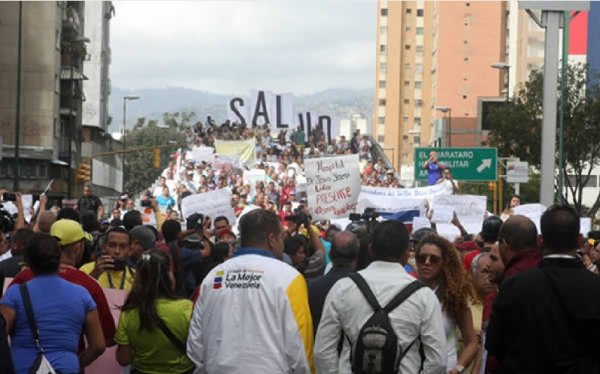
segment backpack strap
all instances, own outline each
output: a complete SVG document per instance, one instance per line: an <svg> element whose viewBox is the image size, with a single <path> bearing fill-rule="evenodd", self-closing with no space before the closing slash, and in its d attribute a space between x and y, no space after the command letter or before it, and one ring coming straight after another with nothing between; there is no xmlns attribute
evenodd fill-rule
<svg viewBox="0 0 600 374"><path fill-rule="evenodd" d="M157 320L154 322L156 322L158 327L171 342L175 347L183 353L186 353L186 344L178 339L173 332L169 329L161 318L157 316Z"/></svg>
<svg viewBox="0 0 600 374"><path fill-rule="evenodd" d="M348 275L357 286L363 295L375 312L381 311L382 309L380 305L372 291L363 277L358 273L352 273Z"/></svg>
<svg viewBox="0 0 600 374"><path fill-rule="evenodd" d="M24 305L26 313L27 319L32 335L37 347L39 352L44 353L40 343L40 339L39 330L36 323L33 309L30 296L28 290L27 284L22 282L19 286L21 295Z"/></svg>
<svg viewBox="0 0 600 374"><path fill-rule="evenodd" d="M423 281L415 280L407 286L402 289L383 309L388 314L395 309L401 304L409 297L415 292L420 289L427 286Z"/></svg>

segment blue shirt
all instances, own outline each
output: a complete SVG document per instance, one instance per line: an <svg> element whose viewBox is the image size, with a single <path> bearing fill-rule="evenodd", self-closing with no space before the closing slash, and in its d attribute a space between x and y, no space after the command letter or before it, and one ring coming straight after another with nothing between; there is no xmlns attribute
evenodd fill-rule
<svg viewBox="0 0 600 374"><path fill-rule="evenodd" d="M84 288L62 279L57 275L36 276L27 284L37 325L40 332L40 343L48 359L55 370L65 374L78 374L80 371L78 353L79 339L85 323L87 313L97 307L88 291ZM38 350L33 339L27 319L23 301L21 297L19 286L11 286L7 291L0 303L16 311L16 317L13 329L11 351L16 373L27 373L33 364L38 355Z"/></svg>
<svg viewBox="0 0 600 374"><path fill-rule="evenodd" d="M172 196L168 196L170 197L165 197L162 195L161 195L157 197L157 203L160 208L164 207L166 208L170 208L174 206L175 206L176 203Z"/></svg>
<svg viewBox="0 0 600 374"><path fill-rule="evenodd" d="M440 178L441 178L442 172L442 168L441 168L439 163L437 162L431 162L427 164L428 178L428 185L435 185Z"/></svg>

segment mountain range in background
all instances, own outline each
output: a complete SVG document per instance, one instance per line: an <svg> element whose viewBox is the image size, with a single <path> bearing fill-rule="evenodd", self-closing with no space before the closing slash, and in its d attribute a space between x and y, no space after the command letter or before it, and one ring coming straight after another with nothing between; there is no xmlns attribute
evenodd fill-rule
<svg viewBox="0 0 600 374"><path fill-rule="evenodd" d="M162 120L163 113L188 112L195 112L199 121L204 122L208 114L219 123L226 119L226 104L229 99L235 96L246 96L250 93L239 95L223 95L186 88L156 88L127 90L116 87L112 87L109 99L109 110L111 121L108 132L119 132L123 125L123 96L140 96L141 100L127 101L127 128L131 129L138 118ZM352 115L357 114L367 119L368 123L372 123L373 107L373 91L366 89L361 90L351 89L327 89L313 94L295 96L294 100L296 112L312 111L323 115L329 115L338 120L350 119Z"/></svg>

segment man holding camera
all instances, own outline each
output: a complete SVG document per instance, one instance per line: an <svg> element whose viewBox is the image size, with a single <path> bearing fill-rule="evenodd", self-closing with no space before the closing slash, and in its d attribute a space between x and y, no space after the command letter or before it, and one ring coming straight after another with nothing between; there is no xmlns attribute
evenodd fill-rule
<svg viewBox="0 0 600 374"><path fill-rule="evenodd" d="M103 288L130 290L135 276L134 270L126 263L130 250L130 234L123 228L116 227L109 230L107 233L102 246L102 255L94 262L90 262L80 267L80 270L89 275L97 280Z"/></svg>

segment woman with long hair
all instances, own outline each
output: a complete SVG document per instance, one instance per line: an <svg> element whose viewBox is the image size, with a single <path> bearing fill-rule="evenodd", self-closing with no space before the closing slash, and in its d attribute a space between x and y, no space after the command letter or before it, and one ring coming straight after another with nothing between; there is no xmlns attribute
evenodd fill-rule
<svg viewBox="0 0 600 374"><path fill-rule="evenodd" d="M164 373L187 373L193 371L193 363L187 358L185 350L189 326L193 307L191 301L183 299L176 299L174 288L174 278L170 269L170 260L167 254L159 250L150 250L143 253L138 265L134 282L131 290L123 306L116 334L114 339L118 346L116 357L118 362L123 366L131 365L132 369L131 373L157 374Z"/></svg>
<svg viewBox="0 0 600 374"><path fill-rule="evenodd" d="M0 304L0 312L6 321L6 331L11 335L11 351L16 373L29 373L42 350L56 372L67 374L79 374L85 366L93 362L105 350L105 341L96 305L88 291L84 288L61 278L59 274L61 247L55 238L46 234L34 234L28 243L25 252L25 261L34 274L34 278L26 283L9 287ZM39 339L35 341L26 306L28 298L31 304L32 317ZM84 351L78 352L80 337L83 332L88 343Z"/></svg>
<svg viewBox="0 0 600 374"><path fill-rule="evenodd" d="M502 221L506 221L513 213L513 208L517 207L517 206L521 205L521 198L518 194L514 194L512 195L511 195L508 203L505 209L502 213L500 217Z"/></svg>
<svg viewBox="0 0 600 374"><path fill-rule="evenodd" d="M422 239L418 244L416 250L416 260L419 279L423 281L434 290L442 306L444 324L447 340L447 351L448 357L447 372L451 374L461 373L472 363L478 352L479 342L475 332L472 316L469 305L476 298L471 281L461 262L457 251L451 242L437 235L430 235ZM457 326L462 337L463 345L461 352L457 355L456 346L456 332Z"/></svg>

